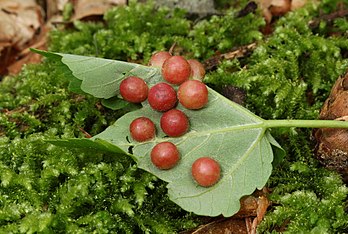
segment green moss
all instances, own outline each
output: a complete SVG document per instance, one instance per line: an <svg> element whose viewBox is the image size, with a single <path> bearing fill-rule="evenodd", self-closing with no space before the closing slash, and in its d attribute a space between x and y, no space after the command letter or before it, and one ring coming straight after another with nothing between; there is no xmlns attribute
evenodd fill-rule
<svg viewBox="0 0 348 234"><path fill-rule="evenodd" d="M273 183L274 189L271 198L274 204L272 210L268 214L260 226L259 231L263 233L269 233L273 231L282 231L285 233L346 233L348 226L348 216L345 210L345 204L344 202L347 197L348 191L347 187L343 184L340 177L336 174L328 171L322 168L315 168L312 163L310 165L300 162L295 162L288 165L290 170L285 173L285 171L274 173Z"/></svg>
<svg viewBox="0 0 348 234"><path fill-rule="evenodd" d="M308 25L311 18L309 17L310 11L303 8L301 11L291 13L279 21L274 32L270 37L259 43L259 45L250 57L240 62L224 62L218 70L208 75L207 82L214 84L231 84L244 89L248 92L248 102L247 107L266 119L285 118L295 118L300 119L307 118L312 119L317 117L319 109L330 91L331 86L338 76L344 73L348 64L348 60L342 56L347 49L348 43L344 38L325 37L313 33ZM248 69L241 69L246 65Z"/></svg>
<svg viewBox="0 0 348 234"><path fill-rule="evenodd" d="M0 103L1 108L6 110L0 113L1 122L0 123L0 135L5 135L11 138L18 136L26 136L35 132L45 131L51 128L57 129L57 135L63 135L71 131L75 132L75 136L82 136L81 132L78 128L84 128L92 134L94 134L107 126L106 116L96 109L91 108L97 100L92 97L88 98L71 93L67 90L68 80L56 68L54 64L46 63L45 64L36 66L30 66L23 70L21 74L16 77L8 77L3 80L0 87L1 96ZM115 115L111 112L110 115Z"/></svg>
<svg viewBox="0 0 348 234"><path fill-rule="evenodd" d="M198 222L195 216L182 210L166 197L166 184L158 180L150 174L136 168L134 162L128 156L65 149L56 147L44 142L45 139L58 138L85 137L84 131L92 135L99 133L133 107L128 107L115 111L104 108L98 99L91 96L72 93L67 89L72 74L63 73L58 65L47 60L43 64L26 66L18 76L4 78L0 84L0 172L0 233L122 233L173 233L196 226ZM132 39L141 30L128 25L129 11L146 15L150 19L152 15L150 5L133 5L129 7L112 10L106 17L111 23L108 30L102 24L75 22L73 30L52 31L50 48L55 51L79 54L127 59L135 55L144 58L140 48ZM104 32L112 33L112 37L118 35L117 30L122 30L129 26L128 33L118 38L134 46L134 52L113 41L113 46L100 48L97 42L103 43L110 39L110 35L98 38ZM189 24L178 11L167 26L182 28L177 23L182 21L185 28ZM125 18L123 26L118 24L121 28L115 27L113 14ZM159 11L157 20L170 11ZM154 32L165 26L161 23L153 28ZM134 24L143 23L138 17L134 17ZM154 48L146 46L148 57ZM154 34L149 40L156 39ZM148 40L144 43L152 45Z"/></svg>
<svg viewBox="0 0 348 234"><path fill-rule="evenodd" d="M228 10L223 17L219 16L213 16L207 20L203 20L194 25L192 31L188 34L189 40L180 41L180 44L184 45L186 50L194 57L202 59L207 59L218 53L224 53L233 48L253 42L261 39L262 35L259 29L265 24L263 18L258 15L253 14L249 14L243 17L237 17L237 10ZM245 27L241 27L242 24Z"/></svg>
<svg viewBox="0 0 348 234"><path fill-rule="evenodd" d="M259 44L251 56L239 60L225 61L213 72L208 74L207 81L218 88L225 85L232 85L242 88L247 91L247 107L254 112L267 119L316 119L322 106L330 91L333 84L338 77L346 72L348 61L346 56L347 42L344 36L347 20L341 18L332 25L319 23L319 27L310 27L310 21L317 18L320 14L320 9L335 9L324 2L321 7L309 7L290 13L278 21L273 33ZM338 175L321 167L313 154L314 144L311 140L311 130L301 129L273 129L272 133L287 152L287 157L273 172L268 184L272 191L270 198L273 203L272 209L266 216L259 229L260 233L345 233L348 229L348 215L345 210L348 190ZM333 37L331 31L335 32Z"/></svg>
<svg viewBox="0 0 348 234"><path fill-rule="evenodd" d="M275 168L267 185L273 189L270 198L273 202L273 206L271 210L266 216L258 230L263 233L277 232L292 233L346 233L348 226L348 215L346 211L346 202L348 194L348 189L338 174L321 167L317 160L313 156L313 150L314 146L310 139L311 130L300 130L284 132L278 137L287 152L287 159L279 166Z"/></svg>
<svg viewBox="0 0 348 234"><path fill-rule="evenodd" d="M159 233L168 233L197 225L190 215L185 213L169 201L165 194L165 185L148 173L138 170L130 158L124 155L113 155L96 152L84 152L56 147L44 142L44 139L56 137L56 132L51 130L44 133L33 133L25 139L17 138L11 141L2 137L0 148L2 153L0 157L1 180L0 233L30 233L43 232L66 233L89 233L95 231L103 233L114 232L134 233L155 230L160 230Z"/></svg>
<svg viewBox="0 0 348 234"><path fill-rule="evenodd" d="M106 22L105 28L100 24L74 22L74 30L64 31L54 31L51 36L51 43L50 50L67 53L88 55L121 60L135 61L146 64L153 52L161 50L168 50L175 42L183 50L183 54L203 60L213 55L216 51L225 52L231 48L240 45L247 44L263 37L259 30L264 24L264 20L260 15L250 14L244 17L236 17L238 11L234 9L225 12L223 16L213 16L195 23L185 18L185 12L177 9L171 11L165 8L154 9L154 5L150 3L145 5L132 2L127 6L114 8L105 14L104 18ZM241 30L240 25L245 25Z"/></svg>
<svg viewBox="0 0 348 234"><path fill-rule="evenodd" d="M119 117L132 109L128 107L115 111L104 108L98 99L87 95L75 94L67 89L72 74L64 74L55 63L47 61L42 64L28 66L17 76L4 78L0 85L0 233L166 233L173 233L194 227L198 224L197 217L182 210L167 198L165 184L148 173L138 170L131 159L123 155L58 148L43 141L49 138L85 137L83 130L93 135L102 131ZM319 110L336 78L345 71L348 64L346 52L348 45L346 38L347 21L342 18L331 23L321 22L317 27L310 27L308 23L322 12L329 13L335 10L337 1L322 1L322 5L318 8L312 6L290 14L277 22L274 33L267 37L258 31L265 24L259 13L236 18L239 9L227 10L224 15L215 16L195 22L185 19L184 12L165 9L154 10L152 4L132 3L128 6L111 9L105 16L106 24L76 21L72 28L52 31L50 38L50 51L94 56L138 62L146 64L152 52L169 48L175 41L184 55L204 60L218 52L222 53L252 42L258 42L257 49L249 56L237 60L225 61L213 72L208 73L206 81L218 89L225 85L234 85L247 90L247 108L265 118L317 118ZM347 214L345 210L348 191L338 175L320 167L313 155L313 144L310 140L311 130L277 129L272 132L287 152L287 157L273 172L268 184L272 189L271 199L274 204L259 229L262 233L284 231L291 233L338 233L347 232ZM239 1L237 7L243 7L247 1ZM222 5L227 1L219 1Z"/></svg>
<svg viewBox="0 0 348 234"><path fill-rule="evenodd" d="M162 8L155 10L153 4L139 4L132 1L129 6L125 6L114 8L107 12L104 17L106 24L104 28L102 24L75 22L73 31L56 31L51 34L51 38L52 44L50 50L67 53L88 55L121 60L148 61L152 53L159 50L168 50L174 42L188 34L190 27L190 22L184 18L185 12L178 10L172 12L167 9Z"/></svg>
<svg viewBox="0 0 348 234"><path fill-rule="evenodd" d="M96 99L90 96L82 96L71 93L67 89L68 80L56 69L55 65L47 62L45 64L27 66L19 76L6 78L0 83L2 112L0 114L1 120L0 163L0 233L86 233L97 231L102 233L115 232L135 233L159 230L164 234L195 226L195 219L178 208L165 197L165 184L159 181L155 177L136 168L133 161L128 156L70 150L53 146L43 141L47 139L61 137L85 137L79 128L83 128L93 135L101 131L128 110L115 112L104 109ZM150 222L146 222L150 217L155 218ZM157 205L161 211L155 212Z"/></svg>

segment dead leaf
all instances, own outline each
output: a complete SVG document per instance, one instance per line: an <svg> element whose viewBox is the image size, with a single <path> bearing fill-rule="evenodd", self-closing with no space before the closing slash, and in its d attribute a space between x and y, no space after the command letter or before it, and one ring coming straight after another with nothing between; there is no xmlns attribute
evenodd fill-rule
<svg viewBox="0 0 348 234"><path fill-rule="evenodd" d="M188 232L191 234L246 234L247 232L245 221L244 219L238 218L239 219L233 218L228 218L226 219L221 219L201 226L193 232Z"/></svg>
<svg viewBox="0 0 348 234"><path fill-rule="evenodd" d="M345 182L348 182L348 129L342 129L322 128L320 129L315 129L313 132L314 137L317 142L315 150L315 154L321 163L327 168L338 171L342 175ZM320 119L338 120L343 121L348 121L348 72L346 75L338 78L334 85L328 98L325 102L320 113Z"/></svg>
<svg viewBox="0 0 348 234"><path fill-rule="evenodd" d="M24 49L28 47L37 38L35 38L40 30L43 23L43 15L41 7L33 0L0 0L0 64L3 64L0 68L0 74L6 74L8 71L8 66L18 59L17 55Z"/></svg>
<svg viewBox="0 0 348 234"><path fill-rule="evenodd" d="M258 3L265 19L268 24L271 22L273 17L276 16L281 16L292 10L294 10L304 6L307 2L307 0L257 0Z"/></svg>
<svg viewBox="0 0 348 234"><path fill-rule="evenodd" d="M269 7L270 13L271 11L272 16L281 16L285 14L291 10L291 0L272 0L271 3L271 5Z"/></svg>
<svg viewBox="0 0 348 234"><path fill-rule="evenodd" d="M47 25L46 25L41 28L40 34L36 39L36 41L31 44L20 52L15 55L16 59L16 60L7 67L7 70L9 74L18 74L24 65L27 64L37 63L41 62L41 60L42 56L36 53L31 52L29 48L33 48L43 50L47 50L47 35L50 29L51 28Z"/></svg>
<svg viewBox="0 0 348 234"><path fill-rule="evenodd" d="M15 48L19 50L23 49L28 42L32 39L37 31L43 23L43 18L41 9L34 0L2 0L0 3L0 19L1 17L0 26L0 42L4 43L8 43Z"/></svg>
<svg viewBox="0 0 348 234"><path fill-rule="evenodd" d="M74 2L73 0L74 6L74 14L72 18L74 20L81 20L81 19L93 16L98 16L103 15L106 11L107 10L114 6L121 5L125 5L127 4L127 0L98 0L100 1L92 0L75 0Z"/></svg>
<svg viewBox="0 0 348 234"><path fill-rule="evenodd" d="M47 5L46 13L47 17L49 20L53 17L57 15L62 13L64 9L65 4L66 4L70 1L68 0L46 0L46 7Z"/></svg>
<svg viewBox="0 0 348 234"><path fill-rule="evenodd" d="M307 2L307 0L292 0L291 5L291 10L295 10L300 8L304 6Z"/></svg>
<svg viewBox="0 0 348 234"><path fill-rule="evenodd" d="M268 192L266 188L262 190L255 191L252 195L243 197L240 202L241 203L241 207L238 213L231 217L227 218L222 217L214 218L206 223L193 230L181 232L180 234L256 234L257 227L260 223L264 217L270 204L270 202L267 197Z"/></svg>

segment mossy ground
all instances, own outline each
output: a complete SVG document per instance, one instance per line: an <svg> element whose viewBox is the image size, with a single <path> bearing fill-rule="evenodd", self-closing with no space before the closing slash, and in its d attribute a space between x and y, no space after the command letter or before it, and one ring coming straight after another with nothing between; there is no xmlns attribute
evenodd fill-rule
<svg viewBox="0 0 348 234"><path fill-rule="evenodd" d="M18 76L4 78L0 85L0 233L114 233L173 233L194 227L199 223L197 217L180 209L167 198L165 184L149 174L137 169L133 161L126 156L61 148L46 143L44 139L55 138L85 137L84 130L93 136L102 131L120 116L129 111L131 107L113 111L103 107L98 99L87 95L74 94L68 90L69 79L54 62L44 60L43 64L26 66ZM111 9L105 16L105 24L97 23L75 22L72 28L52 31L50 38L50 51L86 55L141 63L146 64L152 52L159 50L168 50L175 41L185 56L203 61L218 52L223 53L242 45L257 42L257 48L250 56L223 62L213 71L208 72L205 82L218 90L225 85L231 85L245 89L247 94L246 107L263 118L315 119L335 80L346 71L348 63L347 56L348 44L346 36L348 22L345 17L327 22L323 20L314 28L308 23L322 14L335 11L338 1L322 1L320 6L309 6L282 18L274 26L274 32L267 37L259 31L266 24L258 12L236 19L237 8L227 10L223 16L214 16L196 22L186 19L184 12L161 9L155 13L151 4L137 4ZM310 130L298 129L279 129L272 132L287 152L285 160L275 168L267 186L272 189L271 198L273 205L259 228L260 233L282 232L295 233L341 233L348 232L347 196L348 190L337 174L322 168L314 157ZM246 1L240 1L239 7L245 6Z"/></svg>

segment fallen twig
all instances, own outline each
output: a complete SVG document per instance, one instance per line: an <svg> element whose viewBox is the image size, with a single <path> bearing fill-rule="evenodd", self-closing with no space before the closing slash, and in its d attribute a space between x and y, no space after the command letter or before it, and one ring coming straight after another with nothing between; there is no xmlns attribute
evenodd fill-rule
<svg viewBox="0 0 348 234"><path fill-rule="evenodd" d="M256 48L257 44L255 43L250 43L252 44L245 45L226 53L214 56L204 61L203 65L205 66L206 71L212 70L214 68L223 60L231 60L235 58L245 57L248 54Z"/></svg>

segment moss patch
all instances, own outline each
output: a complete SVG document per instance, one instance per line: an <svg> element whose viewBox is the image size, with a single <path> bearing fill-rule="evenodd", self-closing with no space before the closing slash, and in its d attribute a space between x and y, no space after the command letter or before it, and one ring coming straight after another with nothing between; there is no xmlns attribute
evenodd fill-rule
<svg viewBox="0 0 348 234"><path fill-rule="evenodd" d="M198 224L197 217L180 209L167 199L165 184L149 174L137 169L132 160L126 156L59 148L43 142L49 138L85 137L84 132L94 135L102 131L120 116L129 111L131 107L113 111L103 107L98 99L87 95L74 94L68 90L69 74L64 74L54 62L47 61L42 64L26 66L19 76L4 78L0 84L0 233L88 233L96 231L103 233L111 232L132 233L144 232L171 233L191 228ZM259 43L256 49L250 56L221 63L216 70L208 73L205 81L218 90L227 84L243 88L247 93L247 107L265 119L282 118L297 118L310 119L317 118L319 110L336 78L346 70L348 45L345 36L348 22L343 18L329 22L321 20L316 26L311 26L310 21L319 17L321 12L328 13L335 11L336 1L324 1L320 7L309 6L280 19L274 27L274 33L269 36L261 35L260 30L265 24L259 13L236 18L239 8L230 9L222 16L215 16L195 22L185 19L184 12L161 9L154 13L153 5L133 4L112 9L105 15L105 24L95 23L75 22L73 28L53 31L50 37L50 51L86 55L136 62L146 64L152 52L169 48L174 42L178 43L178 51L190 58L196 58L202 61L217 53L222 53L252 42ZM287 151L287 157L273 172L268 185L272 190L271 199L274 205L259 228L262 233L282 231L291 233L312 232L347 232L348 215L345 211L348 191L337 174L322 168L313 156L309 130L296 129L280 129L272 133Z"/></svg>

